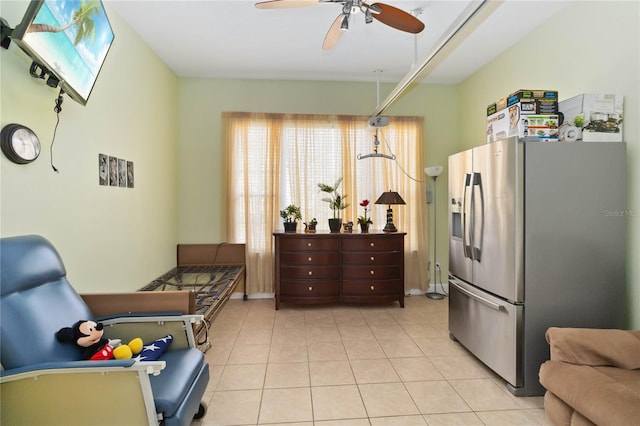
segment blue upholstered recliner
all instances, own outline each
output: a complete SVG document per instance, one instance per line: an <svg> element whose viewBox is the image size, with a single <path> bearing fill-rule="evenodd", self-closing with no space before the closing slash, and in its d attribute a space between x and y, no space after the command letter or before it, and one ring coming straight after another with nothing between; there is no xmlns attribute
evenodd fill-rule
<svg viewBox="0 0 640 426"><path fill-rule="evenodd" d="M148 425L163 424L167 426L190 424L195 415L203 416L205 407L201 401L209 379L209 369L202 352L195 348L192 325L200 316L165 313L152 316L133 316L99 320L103 323L106 337L127 342L134 337L140 337L147 343L171 333L175 339L158 361L142 362L112 360L106 361L83 361L79 350L73 345L60 344L54 336L60 328L69 326L81 319L96 319L82 299L67 281L65 268L57 251L46 239L38 236L23 236L0 239L0 350L2 369L0 377L0 425Z"/></svg>

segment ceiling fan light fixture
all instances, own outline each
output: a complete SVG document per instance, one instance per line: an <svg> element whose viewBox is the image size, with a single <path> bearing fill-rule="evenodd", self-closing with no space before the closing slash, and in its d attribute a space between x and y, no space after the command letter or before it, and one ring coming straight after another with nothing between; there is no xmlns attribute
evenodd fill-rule
<svg viewBox="0 0 640 426"><path fill-rule="evenodd" d="M375 14L379 14L383 11L382 10L378 5L374 4L370 5L369 5L367 9L368 10Z"/></svg>
<svg viewBox="0 0 640 426"><path fill-rule="evenodd" d="M342 22L340 26L340 31L344 32L348 31L349 27L349 15L344 15Z"/></svg>
<svg viewBox="0 0 640 426"><path fill-rule="evenodd" d="M373 20L373 18L372 13L370 9L367 9L365 13L365 23L368 24L372 22Z"/></svg>

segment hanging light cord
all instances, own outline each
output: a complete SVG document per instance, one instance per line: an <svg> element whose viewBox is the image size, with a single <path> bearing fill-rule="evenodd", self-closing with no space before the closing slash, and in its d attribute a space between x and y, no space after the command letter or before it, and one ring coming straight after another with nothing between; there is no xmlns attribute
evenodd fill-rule
<svg viewBox="0 0 640 426"><path fill-rule="evenodd" d="M56 124L54 128L53 136L52 141L50 145L50 163L52 168L54 172L59 173L59 170L54 166L53 161L53 146L55 142L57 130L60 120L60 115L59 115L62 110L63 96L64 92L61 88L59 95L55 101L54 111L56 114Z"/></svg>
<svg viewBox="0 0 640 426"><path fill-rule="evenodd" d="M398 161L390 146L388 141L384 135L384 133L382 133L382 137L385 144L388 150L391 154L397 166L405 176L409 178L411 180L418 183L422 183L426 182L426 181L414 178L414 177L407 173L407 172L401 165Z"/></svg>

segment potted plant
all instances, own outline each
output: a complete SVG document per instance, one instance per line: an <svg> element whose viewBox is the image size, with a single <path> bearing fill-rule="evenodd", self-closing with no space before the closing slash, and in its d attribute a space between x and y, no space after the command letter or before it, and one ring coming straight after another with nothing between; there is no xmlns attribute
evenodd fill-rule
<svg viewBox="0 0 640 426"><path fill-rule="evenodd" d="M330 208L333 212L333 218L329 218L329 225L331 232L339 232L341 225L340 211L348 207L350 205L345 203L346 195L342 195L338 192L338 188L343 178L339 178L333 186L321 183L318 184L320 191L329 194L321 200L328 202Z"/></svg>
<svg viewBox="0 0 640 426"><path fill-rule="evenodd" d="M283 220L284 218L284 226L285 232L296 232L297 226L297 221L301 219L301 213L299 207L292 204L280 211L280 215Z"/></svg>
<svg viewBox="0 0 640 426"><path fill-rule="evenodd" d="M308 222L304 222L305 228L305 232L308 233L315 233L316 231L317 222L316 218L313 218L312 220Z"/></svg>
<svg viewBox="0 0 640 426"><path fill-rule="evenodd" d="M364 215L358 217L358 223L360 224L361 232L363 233L367 233L369 228L369 225L373 223L369 217L367 215L368 210L369 212L368 206L370 202L368 199L364 199L360 204L360 206L364 208Z"/></svg>

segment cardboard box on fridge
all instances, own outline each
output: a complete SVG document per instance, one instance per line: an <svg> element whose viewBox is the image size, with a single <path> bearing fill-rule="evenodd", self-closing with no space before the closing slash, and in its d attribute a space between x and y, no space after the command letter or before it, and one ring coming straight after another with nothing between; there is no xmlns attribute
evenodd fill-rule
<svg viewBox="0 0 640 426"><path fill-rule="evenodd" d="M559 116L556 114L518 114L516 107L510 113L509 109L498 112L488 118L487 131L487 143L514 136L517 136L521 138L532 137L540 139L544 141L558 141L558 132Z"/></svg>
<svg viewBox="0 0 640 426"><path fill-rule="evenodd" d="M623 142L623 96L612 94L582 94L563 101L559 104L560 111L564 116L564 122L560 129L560 141L572 141L581 140L586 142L599 141Z"/></svg>
<svg viewBox="0 0 640 426"><path fill-rule="evenodd" d="M507 107L510 107L514 105L519 105L522 114L558 114L558 92L549 90L520 90L508 96L507 101Z"/></svg>
<svg viewBox="0 0 640 426"><path fill-rule="evenodd" d="M525 137L535 137L550 141L557 141L558 111L557 91L543 90L519 90L487 107L487 143L512 136ZM530 130L526 117L534 115L548 118L546 123L554 123L550 125L539 126L534 131Z"/></svg>
<svg viewBox="0 0 640 426"><path fill-rule="evenodd" d="M508 107L518 104L523 114L558 114L558 92L550 90L525 90L521 89L499 100L492 104L488 105L487 112L488 117Z"/></svg>

